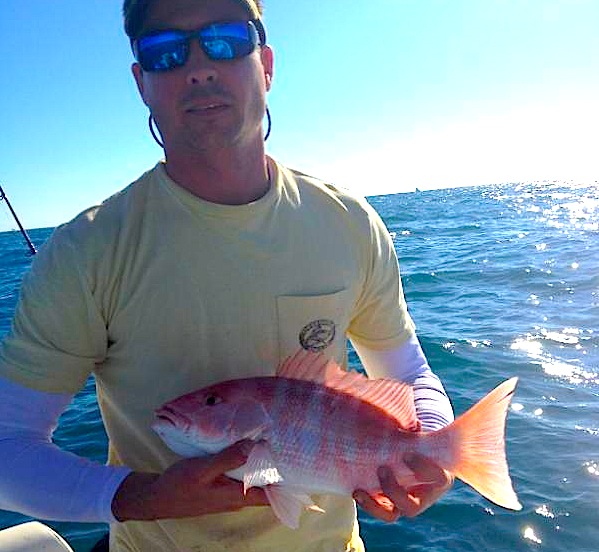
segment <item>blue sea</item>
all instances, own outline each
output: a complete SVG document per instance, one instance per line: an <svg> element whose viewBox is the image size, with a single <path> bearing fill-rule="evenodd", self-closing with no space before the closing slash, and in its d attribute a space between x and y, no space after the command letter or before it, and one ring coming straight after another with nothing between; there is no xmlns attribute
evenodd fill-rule
<svg viewBox="0 0 599 552"><path fill-rule="evenodd" d="M362 532L369 552L451 552L496 551L599 552L599 184L537 182L406 193L368 198L389 226L400 259L405 293L425 351L433 368L442 378L457 413L461 413L502 380L517 375L520 379L507 423L507 452L514 485L524 507L520 512L507 511L488 502L459 481L443 499L418 518L385 524L361 514ZM94 383L91 379L61 420L54 439L61 447L104 462L107 445L94 397ZM18 232L0 233L0 337L8 331L21 279L31 260ZM51 523L78 552L87 552L107 528L103 525ZM0 512L0 526L8 526L24 519L15 513ZM40 246L49 235L51 228L31 231L32 240ZM356 355L349 356L356 368Z"/></svg>

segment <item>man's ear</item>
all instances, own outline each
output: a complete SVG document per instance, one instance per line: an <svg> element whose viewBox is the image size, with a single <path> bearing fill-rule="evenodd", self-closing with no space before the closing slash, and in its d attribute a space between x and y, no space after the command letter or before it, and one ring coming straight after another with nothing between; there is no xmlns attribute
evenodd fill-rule
<svg viewBox="0 0 599 552"><path fill-rule="evenodd" d="M261 47L261 59L264 70L266 89L268 91L270 91L272 83L274 72L274 51L270 46L266 45Z"/></svg>
<svg viewBox="0 0 599 552"><path fill-rule="evenodd" d="M140 95L145 105L147 105L147 100L146 102L144 91L143 74L143 70L138 62L131 65L131 70L133 75Z"/></svg>

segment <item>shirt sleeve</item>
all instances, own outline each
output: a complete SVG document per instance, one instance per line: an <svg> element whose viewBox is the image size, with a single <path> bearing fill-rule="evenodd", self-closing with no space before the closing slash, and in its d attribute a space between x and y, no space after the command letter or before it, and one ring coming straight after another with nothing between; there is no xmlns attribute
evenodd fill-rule
<svg viewBox="0 0 599 552"><path fill-rule="evenodd" d="M107 348L107 335L106 324L94 296L94 281L85 267L83 247L70 239L70 232L77 232L76 225L72 230L58 229L36 256L30 270L24 277L12 328L0 347L0 375L31 388L52 392L67 392L73 394L82 388L95 365L105 357Z"/></svg>
<svg viewBox="0 0 599 552"><path fill-rule="evenodd" d="M58 418L73 397L69 394L40 392L0 378L0 475L0 508L47 520L82 522L103 522L110 523L115 521L111 508L113 497L125 477L132 471L127 468L107 466L80 457L60 449L51 442L51 435L57 424Z"/></svg>
<svg viewBox="0 0 599 552"><path fill-rule="evenodd" d="M362 293L355 306L353 316L348 331L348 335L353 343L359 343L369 349L386 350L396 347L407 340L415 332L415 326L409 314L403 292L397 256L390 235L381 218L371 206L366 206L369 215L370 235L369 249L366 257L368 265Z"/></svg>
<svg viewBox="0 0 599 552"><path fill-rule="evenodd" d="M440 429L453 421L454 417L452 406L441 382L430 368L416 335L412 335L406 342L396 347L385 350L371 349L358 342L352 343L368 375L375 378L393 378L410 384L413 388L416 412L424 431L434 431Z"/></svg>

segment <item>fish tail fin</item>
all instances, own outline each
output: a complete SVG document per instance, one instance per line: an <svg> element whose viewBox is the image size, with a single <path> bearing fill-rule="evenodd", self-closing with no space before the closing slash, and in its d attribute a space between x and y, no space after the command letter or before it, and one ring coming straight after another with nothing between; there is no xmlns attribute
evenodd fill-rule
<svg viewBox="0 0 599 552"><path fill-rule="evenodd" d="M519 511L522 507L514 491L509 474L505 451L505 423L510 402L516 387L518 378L512 378L502 383L447 427L435 433L444 434L451 444L452 450L451 465L442 466L491 501L503 507Z"/></svg>

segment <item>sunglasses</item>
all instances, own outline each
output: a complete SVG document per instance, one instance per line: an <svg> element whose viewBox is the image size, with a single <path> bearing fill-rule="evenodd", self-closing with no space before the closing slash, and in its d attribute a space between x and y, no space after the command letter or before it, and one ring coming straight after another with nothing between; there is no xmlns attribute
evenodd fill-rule
<svg viewBox="0 0 599 552"><path fill-rule="evenodd" d="M247 56L253 52L258 44L265 44L265 36L264 29L260 21L248 21L216 22L194 31L166 30L153 32L137 39L133 42L133 50L135 57L144 71L152 72L167 71L184 66L189 57L190 45L191 40L197 38L202 49L209 59L217 61L235 60Z"/></svg>

